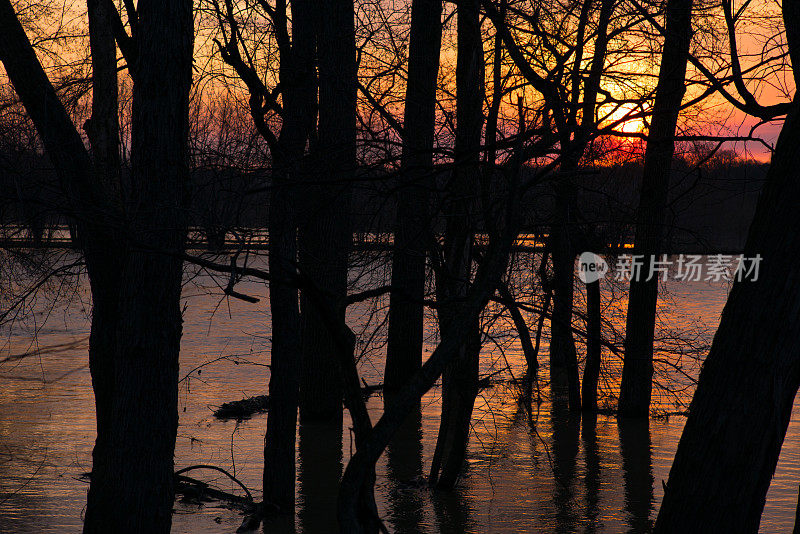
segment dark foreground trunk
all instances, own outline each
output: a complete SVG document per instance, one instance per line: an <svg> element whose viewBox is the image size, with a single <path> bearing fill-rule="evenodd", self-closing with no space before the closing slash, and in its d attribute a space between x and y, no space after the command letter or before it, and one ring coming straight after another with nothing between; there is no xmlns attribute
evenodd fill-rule
<svg viewBox="0 0 800 534"><path fill-rule="evenodd" d="M672 468L655 528L655 532L756 532L789 421L800 378L800 359L798 351L800 336L800 269L796 259L800 253L800 214L795 200L800 197L800 184L796 175L800 160L800 123L796 100L781 131L745 247L745 257L760 255L763 259L758 279L735 282L722 314L720 325L702 371Z"/></svg>
<svg viewBox="0 0 800 534"><path fill-rule="evenodd" d="M300 424L298 454L299 459L298 476L298 492L302 499L303 505L299 511L298 516L302 532L322 532L334 534L338 531L336 523L336 508L337 490L342 472L342 424L340 420L330 422Z"/></svg>
<svg viewBox="0 0 800 534"><path fill-rule="evenodd" d="M457 14L458 51L456 72L457 94L457 126L455 148L455 168L444 201L444 214L447 220L444 248L444 261L437 274L437 290L440 331L443 338L450 335L469 287L471 276L473 229L479 188L479 152L481 135L484 68L479 16L479 0L466 0L459 4ZM431 465L430 484L447 489L454 487L465 458L474 403L478 390L478 368L480 348L480 332L477 316L472 322L469 333L463 340L457 357L445 370L443 376L442 408L438 439Z"/></svg>
<svg viewBox="0 0 800 534"><path fill-rule="evenodd" d="M173 457L177 424L177 391L178 355L181 331L180 297L183 243L185 236L186 137L188 132L188 93L191 82L192 12L190 1L174 0L154 2L147 0L138 4L137 65L147 65L135 72L132 115L132 180L127 217L124 221L105 195L79 137L40 66L8 2L0 2L0 58L34 122L65 189L71 213L78 223L78 235L85 255L95 301L91 342L93 383L99 387L96 396L99 434L84 528L86 532L170 532L173 499ZM113 232L123 226L124 243L115 238Z"/></svg>
<svg viewBox="0 0 800 534"><path fill-rule="evenodd" d="M295 490L295 442L299 389L300 321L297 287L292 281L297 254L296 231L289 184L274 184L271 194L270 213L269 267L274 277L270 281L270 307L272 322L271 372L269 386L270 407L265 438L263 484L265 507L281 513L292 514L294 510Z"/></svg>
<svg viewBox="0 0 800 534"><path fill-rule="evenodd" d="M672 0L667 2L666 33L651 125L648 136L643 172L643 179L637 218L635 242L635 255L643 255L644 262L640 277L631 279L627 316L624 361L619 402L619 414L627 416L645 416L649 414L653 368L653 347L658 285L658 277L654 276L649 280L651 261L662 249L663 231L676 126L681 102L685 91L684 81L691 37L691 20L692 0Z"/></svg>
<svg viewBox="0 0 800 534"><path fill-rule="evenodd" d="M315 5L317 20L317 52L319 68L319 120L317 149L312 157L317 172L306 185L307 203L300 226L300 268L304 275L315 283L324 294L327 305L338 312L341 323L345 320L342 304L346 295L348 255L352 240L348 217L350 206L350 192L355 175L356 145L356 58L353 1L333 0ZM335 353L335 341L326 327L322 312L306 294L301 292L302 356L300 402L301 420L330 420L342 415L342 385Z"/></svg>
<svg viewBox="0 0 800 534"><path fill-rule="evenodd" d="M436 86L441 43L441 0L413 0L412 7L408 76L403 127L403 151L401 161L404 183L399 193L392 266L392 291L390 299L387 351L384 384L387 390L399 390L421 366L423 337L425 278L425 257L431 240L429 224L429 191L432 185L432 157L434 130Z"/></svg>
<svg viewBox="0 0 800 534"><path fill-rule="evenodd" d="M277 511L286 514L293 514L295 497L295 442L300 379L301 340L300 335L301 324L296 280L297 244L297 174L309 134L313 127L316 115L315 37L313 23L313 6L307 0L294 0L292 14L292 43L281 42L281 58L280 77L284 86L283 93L284 115L276 149L273 154L274 168L269 211L269 268L274 277L270 279L270 305L272 324L271 368L269 387L270 408L265 439L263 484L265 512ZM286 4L280 2L277 8L285 24Z"/></svg>
<svg viewBox="0 0 800 534"><path fill-rule="evenodd" d="M574 207L576 191L571 174L572 166L565 166L563 173L555 187L556 221L551 229L550 242L553 266L553 312L551 318L550 363L551 374L561 374L566 381L565 386L569 401L569 409L573 411L580 410L580 394L579 371L577 361L577 353L572 328L572 321L574 294L574 260L576 253L573 243Z"/></svg>
<svg viewBox="0 0 800 534"><path fill-rule="evenodd" d="M112 226L99 233L96 229L92 234L102 241L104 253L87 260L92 296L92 317L89 347L89 365L95 399L97 433L93 454L93 465L101 466L107 463L113 422L111 410L114 398L115 370L114 365L118 325L123 250ZM92 150L95 190L111 209L116 210L120 204L117 51L112 29L112 20L117 14L112 3L92 0L87 3L92 64L92 116L84 125ZM93 485L87 494L87 511L103 510L109 505L103 501L112 497Z"/></svg>
<svg viewBox="0 0 800 534"><path fill-rule="evenodd" d="M191 2L180 0L140 2L138 6L137 61L137 67L133 92L131 157L132 177L126 234L129 238L122 263L114 371L114 397L112 403L108 464L93 467L92 490L109 496L102 509L87 509L85 532L169 532L174 498L173 479L173 459L178 420L177 403L178 360L182 323L180 304L182 273L182 257L186 228L185 218L187 170L188 99L191 76L193 22Z"/></svg>
<svg viewBox="0 0 800 534"><path fill-rule="evenodd" d="M597 402L597 390L601 364L601 323L600 280L586 284L587 320L586 359L582 384L582 410L590 412L596 412L598 407Z"/></svg>

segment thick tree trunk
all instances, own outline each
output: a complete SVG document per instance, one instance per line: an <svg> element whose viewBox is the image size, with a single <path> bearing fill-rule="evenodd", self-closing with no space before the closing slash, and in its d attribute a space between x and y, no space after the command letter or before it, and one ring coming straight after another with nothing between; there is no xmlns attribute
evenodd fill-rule
<svg viewBox="0 0 800 534"><path fill-rule="evenodd" d="M87 3L92 64L92 116L83 126L91 145L97 193L115 210L120 204L117 51L112 29L113 17L117 16L112 3L99 0L91 0ZM93 469L100 473L109 468L108 449L113 421L111 410L115 393L115 370L114 363L118 329L121 262L123 251L113 236L115 229L109 227L103 232L105 252L104 258L89 262L89 275L92 293L92 318L89 348L89 362L96 407L97 435L93 452ZM109 507L107 500L114 497L97 489L97 485L90 485L87 501L87 524L95 523L92 514Z"/></svg>
<svg viewBox="0 0 800 534"><path fill-rule="evenodd" d="M112 29L114 17L118 16L113 3L105 0L88 0L87 5L88 11L90 46L92 62L92 116L83 126L91 145L93 161L100 190L112 205L118 204L120 200L119 167L119 142L117 52L115 40Z"/></svg>
<svg viewBox="0 0 800 534"><path fill-rule="evenodd" d="M649 414L653 368L653 347L658 285L658 276L648 280L653 257L662 250L669 181L676 126L681 102L685 92L684 82L691 34L691 20L692 0L671 0L666 3L666 32L650 129L648 135L637 219L634 254L645 256L640 278L631 280L627 315L624 361L618 411L623 416L645 416Z"/></svg>
<svg viewBox="0 0 800 534"><path fill-rule="evenodd" d="M0 59L33 120L66 191L72 213L77 220L95 300L92 331L93 381L98 387L98 440L102 454L95 455L99 465L93 465L91 494L103 497L90 499L84 529L88 532L169 532L173 500L173 456L177 422L177 381L181 318L180 312L181 256L185 231L183 220L186 171L186 136L188 132L188 92L191 81L192 27L191 2L140 2L139 62L150 67L140 72L134 87L132 163L133 181L129 226L122 234L130 239L127 246L117 243L112 232L122 223L95 182L97 177L77 132L46 77L8 1L0 2ZM160 252L146 252L136 244L157 248Z"/></svg>
<svg viewBox="0 0 800 534"><path fill-rule="evenodd" d="M587 320L586 359L582 384L582 410L590 412L596 412L598 407L597 402L597 390L601 364L601 323L600 280L586 284Z"/></svg>
<svg viewBox="0 0 800 534"><path fill-rule="evenodd" d="M272 321L272 337L269 390L270 403L264 449L264 461L263 484L265 508L270 508L281 513L293 514L295 497L295 445L300 373L300 317L298 303L298 291L292 280L296 270L297 245L292 193L289 184L275 182L270 197L269 230L269 272L275 276L270 279L270 313Z"/></svg>
<svg viewBox="0 0 800 534"><path fill-rule="evenodd" d="M86 532L169 532L174 498L174 451L178 420L177 400L178 361L182 324L180 302L182 275L182 256L186 231L185 212L188 175L187 150L189 89L192 81L193 23L191 2L184 0L143 0L138 3L137 60L132 108L131 189L126 232L130 239L122 267L114 372L115 386L111 417L113 422L108 456L110 465L93 475L92 483L98 491L112 495L105 509L87 512Z"/></svg>
<svg viewBox="0 0 800 534"><path fill-rule="evenodd" d="M301 345L300 331L301 325L296 278L297 246L297 173L309 135L313 128L316 116L315 36L313 22L313 5L306 0L294 0L292 8L292 44L282 43L280 77L283 88L284 117L276 149L273 155L274 168L269 211L269 268L274 277L270 279L270 306L272 326L271 369L269 387L270 407L265 438L263 484L265 508L287 514L293 514L295 501L295 450L297 415L299 399ZM285 15L286 5L281 3L275 8Z"/></svg>
<svg viewBox="0 0 800 534"><path fill-rule="evenodd" d="M550 368L551 375L560 375L565 379L570 411L580 410L580 387L576 348L572 328L572 319L574 295L574 260L576 253L572 240L576 194L573 178L570 173L574 170L574 166L564 165L562 169L563 174L555 185L555 220L551 230L550 241L553 269L553 312L551 317Z"/></svg>
<svg viewBox="0 0 800 534"><path fill-rule="evenodd" d="M341 323L345 321L342 303L346 295L348 255L352 240L349 219L351 189L356 169L356 63L353 0L333 0L316 5L317 27L317 52L319 68L319 114L318 143L313 157L316 174L310 180L320 185L307 184L308 201L300 228L300 267L303 274L324 292L327 304L338 312ZM342 383L335 354L335 341L325 325L322 313L305 292L301 292L302 363L301 368L300 415L302 420L330 420L342 414Z"/></svg>
<svg viewBox="0 0 800 534"><path fill-rule="evenodd" d="M745 247L745 257L762 256L758 279L734 282L709 354L705 361L671 471L655 528L656 532L700 531L757 532L770 481L776 466L800 380L800 358L798 354L800 335L800 272L796 259L800 253L800 214L797 209L800 187L796 174L800 159L800 118L796 99L781 131Z"/></svg>
<svg viewBox="0 0 800 534"><path fill-rule="evenodd" d="M340 420L329 422L300 424L298 454L299 458L298 475L298 492L301 497L302 506L298 512L298 517L302 532L323 532L333 534L337 533L336 512L337 489L342 473L342 424Z"/></svg>
<svg viewBox="0 0 800 534"><path fill-rule="evenodd" d="M409 50L409 60L403 128L403 149L401 160L404 184L399 193L392 266L392 285L394 289L390 296L388 336L384 383L386 390L398 390L420 368L422 360L425 280L425 256L431 240L429 218L429 198L432 185L432 157L435 115L436 89L442 30L441 18L442 0L413 0Z"/></svg>
<svg viewBox="0 0 800 534"><path fill-rule="evenodd" d="M440 331L443 338L449 335L469 287L471 275L473 228L479 188L479 154L483 116L482 111L484 64L478 0L465 0L459 4L457 14L457 33L458 45L456 74L457 96L457 126L455 146L455 167L444 201L444 215L447 220L444 248L444 261L437 276L437 290ZM478 391L478 364L480 349L480 333L477 317L473 322L454 362L445 369L443 376L442 411L438 439L431 466L430 483L441 488L452 488L456 482L465 458L474 401Z"/></svg>

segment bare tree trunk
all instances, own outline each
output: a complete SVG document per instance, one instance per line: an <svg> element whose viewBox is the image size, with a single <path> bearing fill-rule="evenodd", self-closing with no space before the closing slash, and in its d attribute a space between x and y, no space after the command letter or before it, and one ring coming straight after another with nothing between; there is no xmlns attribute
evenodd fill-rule
<svg viewBox="0 0 800 534"><path fill-rule="evenodd" d="M269 211L269 267L274 277L270 279L270 306L272 325L271 369L269 386L270 406L265 439L263 483L264 503L282 513L293 514L295 501L295 443L300 379L301 325L296 283L297 241L297 223L296 219L298 167L316 117L315 37L313 23L313 6L306 0L294 0L292 7L292 43L281 42L281 58L280 77L283 88L284 117L276 149L273 155L274 168ZM281 1L275 7L284 25L286 21L286 3Z"/></svg>
<svg viewBox="0 0 800 534"><path fill-rule="evenodd" d="M587 304L587 324L586 359L582 384L582 411L596 412L598 407L597 402L597 389L601 364L601 313L600 290L600 280L586 284Z"/></svg>
<svg viewBox="0 0 800 534"><path fill-rule="evenodd" d="M350 193L356 170L356 62L353 0L334 0L315 5L317 20L317 52L319 68L319 114L318 143L313 157L315 174L306 185L309 200L300 227L300 270L325 293L328 304L340 314L339 319L344 322L344 308L340 305L346 296L348 254L351 248L352 236L349 223ZM335 354L335 342L327 329L321 312L309 297L301 292L302 363L301 367L300 420L329 420L342 415L342 383Z"/></svg>
<svg viewBox="0 0 800 534"><path fill-rule="evenodd" d="M470 284L474 220L479 188L479 153L483 118L482 109L484 78L484 64L478 0L465 0L459 4L457 14L457 32L458 44L456 74L457 94L457 125L455 147L455 168L446 192L444 215L447 220L444 248L444 261L437 276L437 295L439 303L439 323L442 337L448 336ZM459 356L444 370L443 383L442 412L438 438L431 466L430 483L441 488L452 488L456 482L465 458L474 401L478 391L478 364L480 349L480 333L477 316L459 350Z"/></svg>
<svg viewBox="0 0 800 534"><path fill-rule="evenodd" d="M100 491L114 495L108 508L91 516L96 521L86 524L85 530L95 532L169 532L174 500L174 451L178 420L177 401L178 361L182 324L180 302L182 275L182 256L186 234L188 102L192 75L193 29L192 4L189 0L141 0L138 5L138 20L136 36L137 60L133 85L131 158L132 179L126 232L131 238L123 263L115 367L115 395L112 411L113 422L109 456L112 468L91 479Z"/></svg>
<svg viewBox="0 0 800 534"><path fill-rule="evenodd" d="M98 440L107 447L101 465L93 465L92 494L110 496L89 502L84 529L88 532L170 532L173 497L173 458L177 421L177 390L178 356L181 330L180 297L183 243L185 236L186 137L188 132L188 94L191 81L192 34L192 3L176 0L153 2L146 0L139 3L139 29L137 33L138 63L149 68L137 70L134 83L132 156L133 186L127 227L121 235L129 240L115 248L107 247L122 222L96 184L97 177L75 129L47 79L8 1L0 2L0 58L34 122L64 186L76 219L98 307L93 312L93 327L94 383L101 386L99 414L104 429ZM115 280L113 272L119 273L117 292L108 290ZM105 328L115 328L115 339Z"/></svg>
<svg viewBox="0 0 800 534"><path fill-rule="evenodd" d="M662 244L672 157L674 152L675 131L681 102L685 92L684 82L691 34L691 20L692 0L671 0L666 5L666 32L650 129L648 135L637 219L634 254L645 256L640 279L631 279L627 316L624 361L618 411L623 416L649 416L653 367L653 347L658 285L658 276L648 280L653 257L662 250Z"/></svg>
<svg viewBox="0 0 800 534"><path fill-rule="evenodd" d="M336 527L336 510L337 490L342 472L342 422L335 420L331 422L311 423L300 424L298 454L299 458L298 477L298 493L301 497L302 507L297 514L302 532L323 532L333 534L339 531Z"/></svg>
<svg viewBox="0 0 800 534"><path fill-rule="evenodd" d="M555 220L551 228L550 243L553 267L553 312L551 318L550 367L551 375L558 374L565 378L570 410L580 410L580 387L575 342L572 330L572 319L574 295L574 260L576 253L572 244L576 193L571 172L575 167L563 166L563 174L555 185Z"/></svg>
<svg viewBox="0 0 800 534"><path fill-rule="evenodd" d="M430 241L429 198L432 185L432 157L435 115L436 89L442 30L441 18L442 0L413 0L409 50L409 60L403 128L403 149L401 160L404 183L399 193L392 267L392 285L394 289L390 296L388 337L384 384L387 390L397 390L421 367L423 336L426 250Z"/></svg>
<svg viewBox="0 0 800 534"><path fill-rule="evenodd" d="M101 0L92 0L87 3L92 64L92 116L83 126L91 145L97 191L111 207L118 207L120 202L119 165L119 145L117 52L115 39L112 30L113 19L117 14L112 3ZM91 261L89 270L92 295L92 318L89 351L89 362L96 407L97 435L93 452L93 470L102 473L103 469L110 469L108 450L113 422L111 409L115 395L115 369L114 364L119 314L119 302L123 251L113 236L114 229L104 231L106 254L101 265ZM90 485L87 500L87 524L94 524L93 514L110 506L105 500L113 498L110 494L98 490L98 485Z"/></svg>
<svg viewBox="0 0 800 534"><path fill-rule="evenodd" d="M392 403L350 460L343 476L339 494L338 511L340 529L345 532L359 533L366 531L362 516L359 512L359 504L363 498L363 492L370 487L366 483L374 473L374 466L393 436L424 393L430 389L441 374L445 366L457 358L464 339L471 330L471 326L488 301L502 275L512 242L517 233L517 220L508 222L502 236L494 236L468 294L459 310L450 333L444 337L435 351L409 383L397 394ZM515 198L509 209L509 214L516 214L517 206Z"/></svg>
<svg viewBox="0 0 800 534"><path fill-rule="evenodd" d="M703 366L671 471L654 532L705 531L736 532L757 532L768 488L776 466L800 380L800 359L798 353L800 302L800 273L796 259L800 253L800 214L797 209L800 186L796 176L800 146L800 120L796 98L778 140L745 247L745 257L762 256L759 278L735 282L725 307L712 346Z"/></svg>

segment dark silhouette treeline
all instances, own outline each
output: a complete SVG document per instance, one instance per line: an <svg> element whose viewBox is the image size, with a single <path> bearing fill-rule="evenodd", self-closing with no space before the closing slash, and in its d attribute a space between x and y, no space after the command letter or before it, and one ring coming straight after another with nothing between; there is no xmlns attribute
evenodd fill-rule
<svg viewBox="0 0 800 534"><path fill-rule="evenodd" d="M699 167L681 158L676 160L668 194L669 210L665 223L666 233L663 252L671 254L742 253L746 235L765 176L767 165L750 161L741 161L724 153ZM271 181L268 173L261 171L244 172L236 168L199 168L190 169L188 223L201 231L210 250L222 250L226 234L232 247L257 246L231 235L268 229ZM32 244L46 236L48 229L68 224L63 203L64 193L48 159L44 155L26 152L12 155L0 154L3 172L0 176L0 201L2 221L7 227L25 227L14 237L32 240ZM582 178L575 194L582 222L602 228L601 237L610 243L632 243L642 171L640 163L630 162L596 169ZM353 232L367 234L391 234L397 215L400 189L397 179L364 168L364 177L356 180L352 193L350 217ZM553 218L554 195L551 184L545 183L530 190L522 200L521 233L546 235ZM429 196L433 205L440 205L447 194L442 189L448 174L445 170L430 189ZM428 222L435 231L443 233L445 218L441 216ZM480 218L475 225L482 230ZM535 168L523 172L535 173Z"/></svg>

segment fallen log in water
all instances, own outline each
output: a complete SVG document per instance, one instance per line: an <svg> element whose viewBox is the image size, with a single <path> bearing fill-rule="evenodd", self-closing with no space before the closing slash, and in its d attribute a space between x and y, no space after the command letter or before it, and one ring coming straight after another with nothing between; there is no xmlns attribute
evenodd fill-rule
<svg viewBox="0 0 800 534"><path fill-rule="evenodd" d="M218 407L214 412L214 416L219 419L243 419L248 418L255 414L268 411L269 403L269 398L266 394L235 401L227 402Z"/></svg>
<svg viewBox="0 0 800 534"><path fill-rule="evenodd" d="M269 397L266 395L260 395L236 401L232 401L224 403L214 410L214 417L225 420L230 419L245 419L259 413L264 413L268 411L269 407ZM369 398L373 394L383 390L383 384L369 385L363 381L362 393L365 398Z"/></svg>

